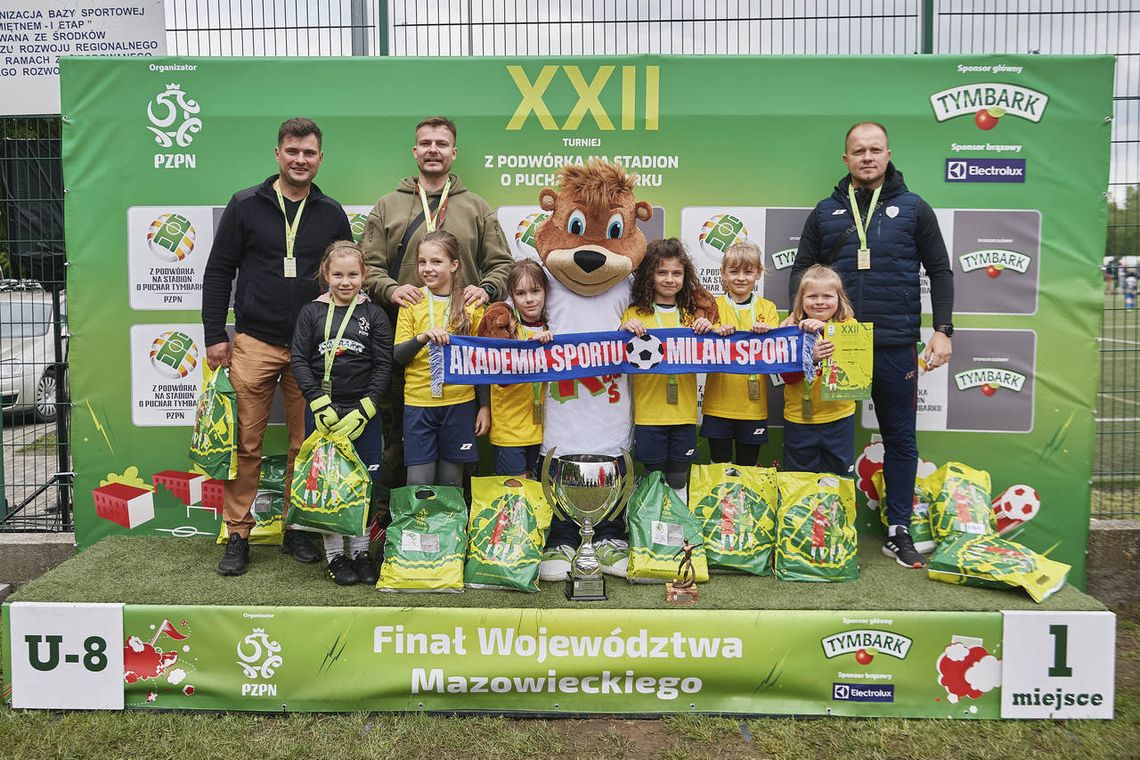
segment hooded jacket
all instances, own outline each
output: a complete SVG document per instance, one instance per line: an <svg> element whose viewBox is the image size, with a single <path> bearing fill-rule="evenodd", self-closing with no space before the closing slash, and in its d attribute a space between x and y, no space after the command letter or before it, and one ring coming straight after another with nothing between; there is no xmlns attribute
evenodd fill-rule
<svg viewBox="0 0 1140 760"><path fill-rule="evenodd" d="M877 346L914 345L920 338L920 265L930 279L934 325L947 324L952 321L953 299L953 277L948 255L933 209L918 195L908 190L901 173L889 162L877 206L870 220L865 215L874 191L863 188L856 188L856 199L867 230L868 247L871 251L871 269L861 270L857 268L857 253L860 246L848 195L851 176L846 174L835 187L831 195L820 202L806 220L791 277L791 296L793 301L802 273L813 264L829 265L839 273L858 320L875 324L874 341Z"/></svg>
<svg viewBox="0 0 1140 760"><path fill-rule="evenodd" d="M285 239L285 218L272 185L278 175L273 175L260 184L240 191L231 198L219 221L203 278L202 316L206 346L230 340L225 328L231 290L236 272L237 283L233 301L236 332L247 334L272 345L288 346L301 308L321 294L316 275L323 252L333 241L353 239L346 213L339 203L311 184L295 240L296 278L284 277Z"/></svg>
<svg viewBox="0 0 1140 760"><path fill-rule="evenodd" d="M417 274L416 253L420 240L428 232L423 222L422 201L416 188L417 176L403 178L396 190L381 197L368 215L361 243L368 268L365 289L376 302L388 306L393 292L401 284L424 285ZM463 283L484 286L493 300L506 296L506 282L513 260L494 210L484 199L467 189L458 176L452 174L447 204L441 228L455 235L459 242ZM414 222L419 225L402 251L400 245L409 224ZM429 206L434 214L439 203L441 191L428 192Z"/></svg>

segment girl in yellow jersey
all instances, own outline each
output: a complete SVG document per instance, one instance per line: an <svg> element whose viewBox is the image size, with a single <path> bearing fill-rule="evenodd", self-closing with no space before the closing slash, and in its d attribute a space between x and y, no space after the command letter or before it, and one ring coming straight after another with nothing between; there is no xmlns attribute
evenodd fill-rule
<svg viewBox="0 0 1140 760"><path fill-rule="evenodd" d="M482 307L462 306L464 287L458 241L450 232L438 230L424 235L417 253L417 273L425 285L421 302L409 307L401 307L397 320L394 355L395 360L406 365L404 399L404 443L408 485L448 485L462 487L463 464L478 461L476 436L485 434L490 425L490 410L484 405L477 405L473 386L444 384L440 395L433 395L431 389L429 354L423 350L428 343L447 344L451 334L472 335L483 312Z"/></svg>
<svg viewBox="0 0 1140 760"><path fill-rule="evenodd" d="M506 385L492 385L490 389L490 441L495 451L495 471L498 475L536 477L541 443L543 438L542 415L545 383L518 383ZM549 342L554 337L547 327L545 305L549 282L544 269L534 259L522 259L514 262L507 280L507 291L512 306L494 305L495 319L489 311L479 328L479 336Z"/></svg>
<svg viewBox="0 0 1140 760"><path fill-rule="evenodd" d="M806 379L802 373L790 373L781 375L787 384L784 391L785 409L783 469L788 471L829 472L848 477L854 470L854 401L823 401L821 395L821 362L834 353L835 345L824 336L817 340L814 351L815 367L812 377ZM806 332L823 333L828 323L854 322L854 312L839 275L828 267L813 265L802 275L790 318Z"/></svg>
<svg viewBox="0 0 1140 760"><path fill-rule="evenodd" d="M687 487L689 471L696 449L697 392L695 375L634 374L632 378L635 432L635 458L644 464L646 471L661 471L672 488L680 492ZM696 315L698 299L702 294L710 303L713 299L700 285L692 263L679 240L673 238L650 242L644 260L635 274L631 306L626 309L621 328L640 336L655 328L691 327L698 335L714 330L714 323L705 317Z"/></svg>
<svg viewBox="0 0 1140 760"><path fill-rule="evenodd" d="M768 379L762 375L723 374L716 373L707 375L702 405L701 435L708 439L711 461L716 462L733 462L738 465L753 466L757 464L761 446L768 441L767 403ZM740 330L762 333L778 326L779 320L775 304L753 292L763 273L760 249L753 242L735 243L726 251L722 260L721 275L725 293L717 299L719 320L725 334Z"/></svg>

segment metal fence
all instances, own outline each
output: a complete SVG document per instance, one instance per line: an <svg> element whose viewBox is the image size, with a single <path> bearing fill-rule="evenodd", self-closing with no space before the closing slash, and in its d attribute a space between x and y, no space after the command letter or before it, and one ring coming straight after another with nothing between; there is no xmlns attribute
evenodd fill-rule
<svg viewBox="0 0 1140 760"><path fill-rule="evenodd" d="M1140 272L1140 57L1140 9L1128 0L1053 0L1000 2L996 0L670 0L656 3L627 0L267 0L233 3L218 0L166 0L167 39L171 56L332 56L365 55L432 56L683 54L798 55L860 55L989 53L1112 54L1117 56L1107 250L1120 277L1106 280L1102 358L1102 385L1097 408L1097 442L1092 510L1094 517L1136 517L1140 462L1140 321L1124 293L1129 270ZM58 395L52 424L6 415L2 449L5 481L0 489L0 530L68 528L70 503L66 379L66 328L59 318L52 322L51 347L25 363L53 374ZM0 182L0 261L5 277L36 277L48 285L38 293L52 295L62 284L62 233L47 225L29 229L12 223L31 204L61 201L61 190L25 195ZM58 144L59 120L0 117L0 136L5 137L4 174L35 170ZM8 152L9 139L29 141L26 153ZM0 336L12 330L0 310ZM21 245L40 255L15 256Z"/></svg>

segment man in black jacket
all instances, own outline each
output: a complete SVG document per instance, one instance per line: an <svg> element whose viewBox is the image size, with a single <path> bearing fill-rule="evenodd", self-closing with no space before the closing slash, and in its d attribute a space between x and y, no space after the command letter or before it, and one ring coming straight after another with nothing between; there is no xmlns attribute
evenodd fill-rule
<svg viewBox="0 0 1140 760"><path fill-rule="evenodd" d="M289 443L286 473L290 473L304 435L304 402L291 372L289 346L300 308L320 294L316 274L324 250L334 241L353 239L344 209L312 183L323 160L321 129L308 118L292 118L281 124L275 154L280 173L233 195L220 220L203 278L202 315L210 369L228 366L238 405L238 476L225 484L223 514L230 537L217 571L223 575L241 575L248 565L248 533L255 523L250 510L258 489L262 445L274 391L279 382L284 396ZM283 549L302 562L315 562L319 556L304 534L286 530ZM238 280L234 293L235 333L232 347L226 329L226 319L235 272ZM288 510L288 482L284 499Z"/></svg>
<svg viewBox="0 0 1140 760"><path fill-rule="evenodd" d="M791 289L793 299L802 273L813 264L831 266L840 274L859 321L874 323L874 358L872 398L883 439L886 495L881 507L886 511L889 531L882 550L904 567L920 568L926 565L908 533L917 463L916 424L918 368L916 345L920 338L920 265L930 279L934 334L922 357L926 372L947 364L951 355L953 274L934 210L915 193L910 192L892 163L886 129L879 123L861 122L847 132L843 160L849 173L841 179L830 196L819 203L806 221L792 270Z"/></svg>

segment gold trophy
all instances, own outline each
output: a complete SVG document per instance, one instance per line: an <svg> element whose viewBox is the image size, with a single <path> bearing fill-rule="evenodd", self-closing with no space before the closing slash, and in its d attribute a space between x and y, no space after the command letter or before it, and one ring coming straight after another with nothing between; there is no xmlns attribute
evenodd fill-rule
<svg viewBox="0 0 1140 760"><path fill-rule="evenodd" d="M593 543L594 525L618 513L628 501L633 489L633 464L628 450L623 450L621 457L587 454L574 454L557 457L557 466L553 466L556 449L552 448L545 457L542 468L541 480L545 496L556 515L579 525L581 542L573 561L565 592L567 599L574 601L606 601L605 581ZM624 472L618 464L624 460Z"/></svg>
<svg viewBox="0 0 1140 760"><path fill-rule="evenodd" d="M685 540L683 546L674 554L674 558L680 557L677 575L673 582L666 582L666 600L669 604L691 606L697 604L699 593L696 584L696 575L692 562L692 553L696 547Z"/></svg>

